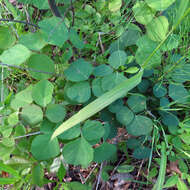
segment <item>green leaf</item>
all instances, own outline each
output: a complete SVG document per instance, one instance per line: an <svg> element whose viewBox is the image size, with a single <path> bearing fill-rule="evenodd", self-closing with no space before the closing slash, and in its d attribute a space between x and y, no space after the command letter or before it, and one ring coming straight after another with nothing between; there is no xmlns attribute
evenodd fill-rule
<svg viewBox="0 0 190 190"><path fill-rule="evenodd" d="M90 99L91 95L91 90L90 85L87 81L83 81L72 85L67 88L66 93L67 97L72 101L79 103L83 103L88 101Z"/></svg>
<svg viewBox="0 0 190 190"><path fill-rule="evenodd" d="M69 38L72 43L74 46L75 47L79 49L83 49L84 48L84 44L82 40L80 38L76 31L74 29L70 29L69 34Z"/></svg>
<svg viewBox="0 0 190 190"><path fill-rule="evenodd" d="M134 136L147 135L151 132L153 127L153 123L152 120L147 117L139 115L138 114L130 124L126 125L127 132L132 135Z"/></svg>
<svg viewBox="0 0 190 190"><path fill-rule="evenodd" d="M27 62L28 67L30 75L34 78L38 80L46 79L50 78L55 71L54 64L52 60L46 55L42 54L33 54L29 59Z"/></svg>
<svg viewBox="0 0 190 190"><path fill-rule="evenodd" d="M117 100L111 104L108 108L110 112L115 113L119 113L123 107L123 100L121 99L119 99Z"/></svg>
<svg viewBox="0 0 190 190"><path fill-rule="evenodd" d="M0 49L4 49L2 50L10 48L15 42L16 40L16 38L13 32L9 27L1 26L0 27Z"/></svg>
<svg viewBox="0 0 190 190"><path fill-rule="evenodd" d="M188 188L184 182L185 181L183 181L179 178L178 177L177 186L178 190L188 190Z"/></svg>
<svg viewBox="0 0 190 190"><path fill-rule="evenodd" d="M46 109L45 116L46 114L46 116L51 122L56 123L60 122L64 120L66 114L66 110L65 109L62 105L58 104L49 104Z"/></svg>
<svg viewBox="0 0 190 190"><path fill-rule="evenodd" d="M131 165L120 165L119 167L118 165L117 171L120 173L128 173L133 171L135 167Z"/></svg>
<svg viewBox="0 0 190 190"><path fill-rule="evenodd" d="M127 103L129 107L133 112L137 113L142 111L146 109L147 109L146 102L146 97L140 94L134 94L132 95L128 98Z"/></svg>
<svg viewBox="0 0 190 190"><path fill-rule="evenodd" d="M76 138L80 136L81 132L80 124L78 124L72 128L69 129L65 131L60 135L58 137L59 139L66 140L70 140Z"/></svg>
<svg viewBox="0 0 190 190"><path fill-rule="evenodd" d="M135 45L137 41L140 37L141 36L141 32L140 32L141 30L137 27L136 29L136 24L131 26L135 26L135 27L128 27L128 29L124 32L123 33L119 38L119 39L115 41L112 43L111 44L109 48L109 52L112 53L115 51L119 50L123 50L127 47L133 45Z"/></svg>
<svg viewBox="0 0 190 190"><path fill-rule="evenodd" d="M180 36L175 34L171 34L164 43L161 47L161 50L164 51L169 51L178 47L180 40Z"/></svg>
<svg viewBox="0 0 190 190"><path fill-rule="evenodd" d="M91 64L82 59L78 59L78 60L72 63L69 68L64 71L64 72L66 79L74 82L84 81L88 79L91 74L92 74L93 68Z"/></svg>
<svg viewBox="0 0 190 190"><path fill-rule="evenodd" d="M134 118L134 115L132 111L125 106L124 106L120 108L120 111L116 113L116 117L118 121L122 124L126 126L131 123Z"/></svg>
<svg viewBox="0 0 190 190"><path fill-rule="evenodd" d="M66 170L62 163L61 164L57 173L58 178L60 182L62 181L65 176L67 171Z"/></svg>
<svg viewBox="0 0 190 190"><path fill-rule="evenodd" d="M170 84L169 87L169 95L172 99L178 103L187 103L188 101L188 97L190 96L188 92L184 87L182 84Z"/></svg>
<svg viewBox="0 0 190 190"><path fill-rule="evenodd" d="M117 73L113 73L102 78L101 82L101 86L104 91L108 91L112 89L119 84L120 84L127 79L123 74L116 72Z"/></svg>
<svg viewBox="0 0 190 190"><path fill-rule="evenodd" d="M82 137L78 139L71 142L67 144L63 147L63 156L65 160L68 164L79 165L83 165L81 166L86 167L92 162L93 158L93 155L94 153L92 148L90 144Z"/></svg>
<svg viewBox="0 0 190 190"><path fill-rule="evenodd" d="M0 56L0 61L4 63L5 64L18 66L25 62L29 57L30 57L31 53L26 47L20 44L18 44L12 47L7 50L4 51Z"/></svg>
<svg viewBox="0 0 190 190"><path fill-rule="evenodd" d="M47 80L42 80L40 81L36 84L34 86L32 92L32 96L34 101L39 105L43 107L44 107L51 102L52 98L53 90L54 87L52 83Z"/></svg>
<svg viewBox="0 0 190 190"><path fill-rule="evenodd" d="M141 146L143 147L139 147L135 149L133 153L133 157L137 159L144 159L149 158L151 153L151 149L147 147Z"/></svg>
<svg viewBox="0 0 190 190"><path fill-rule="evenodd" d="M32 50L36 51L40 51L46 44L46 43L43 38L43 36L40 32L36 32L34 33L29 33L21 35L19 39L19 43L23 45L29 49Z"/></svg>
<svg viewBox="0 0 190 190"><path fill-rule="evenodd" d="M77 190L75 189L80 190L90 190L93 188L85 184L81 184L80 182L73 181L75 182L66 182L63 187L64 187L65 190Z"/></svg>
<svg viewBox="0 0 190 190"><path fill-rule="evenodd" d="M176 1L174 0L145 0L145 1L148 5L149 6L154 9L158 11L162 11L169 7L171 5Z"/></svg>
<svg viewBox="0 0 190 190"><path fill-rule="evenodd" d="M56 17L52 17L50 18L46 18L39 22L40 29L42 30L43 36L45 41L50 44L60 46L58 47L62 47L65 42L69 37L68 29L67 28L64 22L61 18Z"/></svg>
<svg viewBox="0 0 190 190"><path fill-rule="evenodd" d="M133 138L129 138L127 141L127 148L132 149L138 148L141 144L141 141L139 139Z"/></svg>
<svg viewBox="0 0 190 190"><path fill-rule="evenodd" d="M114 52L110 55L110 56L108 60L108 62L112 67L116 69L125 64L127 59L127 54L123 51L119 50Z"/></svg>
<svg viewBox="0 0 190 190"><path fill-rule="evenodd" d="M8 116L8 122L10 126L14 126L19 122L18 113L19 112L15 112L11 114Z"/></svg>
<svg viewBox="0 0 190 190"><path fill-rule="evenodd" d="M168 32L169 24L167 18L164 16L160 16L154 19L149 23L148 23L146 27L147 29L147 34L150 39L154 41L158 41L159 42L165 39L166 35Z"/></svg>
<svg viewBox="0 0 190 190"><path fill-rule="evenodd" d="M111 144L105 142L105 143L102 144L98 147L94 149L94 158L93 160L98 163L100 163L104 161L109 161L114 155L115 154L116 154L117 149L115 145Z"/></svg>
<svg viewBox="0 0 190 190"><path fill-rule="evenodd" d="M94 68L93 73L94 76L98 77L102 77L110 74L113 73L113 69L109 66L105 64L101 64L103 65L100 65Z"/></svg>
<svg viewBox="0 0 190 190"><path fill-rule="evenodd" d="M38 160L47 160L56 157L60 152L59 144L57 138L50 140L51 135L50 134L46 134L44 135L40 135L34 138L33 142L32 140L31 151L32 155Z"/></svg>
<svg viewBox="0 0 190 190"><path fill-rule="evenodd" d="M158 83L156 83L153 88L153 92L154 96L160 98L166 95L167 94L167 90L162 84Z"/></svg>
<svg viewBox="0 0 190 190"><path fill-rule="evenodd" d="M122 5L122 0L112 0L110 1L108 6L110 11L112 12L116 12L116 11L120 10L120 9Z"/></svg>
<svg viewBox="0 0 190 190"><path fill-rule="evenodd" d="M135 57L138 64L141 65L145 62L155 49L157 47L158 43L153 41L150 39L149 39L147 35L145 35L138 39L137 44L138 48ZM162 54L161 54L160 50L157 50L156 52L151 58L148 63L147 68L148 69L161 64L161 58Z"/></svg>
<svg viewBox="0 0 190 190"><path fill-rule="evenodd" d="M87 119L103 109L109 105L116 100L120 98L130 90L140 83L143 72L143 70L140 70L139 73L123 82L119 84L114 88L108 92L104 94L100 97L95 100L79 111L79 112L63 123L56 129L52 136L52 139L57 136L64 132L66 130Z"/></svg>
<svg viewBox="0 0 190 190"><path fill-rule="evenodd" d="M145 2L141 1L137 2L136 3L133 7L132 9L133 9L134 14L136 21L144 25L148 24L153 18L155 13L155 11L148 6Z"/></svg>
<svg viewBox="0 0 190 190"><path fill-rule="evenodd" d="M30 84L27 88L17 93L11 102L11 107L16 110L20 108L21 107L25 106L32 103L33 99L32 98L32 92L33 86L31 85Z"/></svg>
<svg viewBox="0 0 190 190"><path fill-rule="evenodd" d="M125 70L126 73L134 74L138 72L139 70L139 68L134 66L131 67Z"/></svg>
<svg viewBox="0 0 190 190"><path fill-rule="evenodd" d="M98 139L99 139L104 136L105 131L103 126L102 125L99 121L93 121L87 120L82 128L82 133L84 138L88 141L92 141Z"/></svg>
<svg viewBox="0 0 190 190"><path fill-rule="evenodd" d="M15 141L13 137L6 137L2 139L2 144L7 147L14 147L15 143Z"/></svg>
<svg viewBox="0 0 190 190"><path fill-rule="evenodd" d="M40 107L36 105L34 105L30 104L32 105L27 105L23 107L21 114L21 119L26 123L33 126L39 123L43 120L43 113Z"/></svg>
<svg viewBox="0 0 190 190"><path fill-rule="evenodd" d="M94 96L98 97L104 94L105 91L102 89L101 84L101 80L103 79L99 78L95 78L92 82L92 91L94 95Z"/></svg>
<svg viewBox="0 0 190 190"><path fill-rule="evenodd" d="M34 184L40 187L44 186L43 185L44 170L40 163L39 163L33 167L32 170L32 184Z"/></svg>
<svg viewBox="0 0 190 190"><path fill-rule="evenodd" d="M162 120L162 121L165 125L169 127L170 126L174 127L177 126L178 126L179 122L179 120L177 116L169 112L163 112L162 114L161 112Z"/></svg>

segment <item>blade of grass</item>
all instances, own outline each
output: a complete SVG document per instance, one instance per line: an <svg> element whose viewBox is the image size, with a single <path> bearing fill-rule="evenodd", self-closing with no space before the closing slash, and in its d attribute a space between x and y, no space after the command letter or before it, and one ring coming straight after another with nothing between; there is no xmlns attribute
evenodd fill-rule
<svg viewBox="0 0 190 190"><path fill-rule="evenodd" d="M65 131L69 129L79 123L87 119L103 109L119 98L126 94L128 91L132 89L136 86L141 82L142 75L143 73L143 69L141 69L136 75L118 85L114 88L101 96L92 102L82 109L77 113L73 116L61 124L54 132L51 138L52 139L56 137Z"/></svg>
<svg viewBox="0 0 190 190"><path fill-rule="evenodd" d="M153 188L153 190L162 190L165 179L166 168L167 160L166 150L166 146L164 142L162 142L161 145L161 160L159 174L157 181Z"/></svg>

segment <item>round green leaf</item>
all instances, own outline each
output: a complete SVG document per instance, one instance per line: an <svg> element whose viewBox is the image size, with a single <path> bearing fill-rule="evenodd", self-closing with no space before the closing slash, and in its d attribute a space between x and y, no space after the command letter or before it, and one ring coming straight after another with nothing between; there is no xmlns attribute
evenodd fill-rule
<svg viewBox="0 0 190 190"><path fill-rule="evenodd" d="M174 0L145 0L145 1L148 5L149 6L154 9L158 11L162 11L169 7L171 5L176 1Z"/></svg>
<svg viewBox="0 0 190 190"><path fill-rule="evenodd" d="M29 70L30 70L29 72L33 78L37 79L38 80L46 79L50 78L55 71L54 64L52 60L46 55L42 54L33 54L29 59L27 62Z"/></svg>
<svg viewBox="0 0 190 190"><path fill-rule="evenodd" d="M4 63L9 65L18 66L25 62L29 57L30 57L31 53L26 47L20 44L18 44L12 47L7 50L4 51L0 56L0 61Z"/></svg>
<svg viewBox="0 0 190 190"><path fill-rule="evenodd" d="M175 34L171 34L164 43L161 47L162 51L169 51L173 49L177 48L180 41L180 36Z"/></svg>
<svg viewBox="0 0 190 190"><path fill-rule="evenodd" d="M40 81L36 84L34 86L32 92L32 97L35 102L39 105L43 107L44 107L51 102L52 98L53 90L54 87L52 83L47 80L42 80Z"/></svg>
<svg viewBox="0 0 190 190"><path fill-rule="evenodd" d="M22 108L21 117L22 120L26 123L33 126L37 124L43 120L43 113L40 107L36 105L26 105L26 106Z"/></svg>
<svg viewBox="0 0 190 190"><path fill-rule="evenodd" d="M68 29L67 28L63 20L60 18L53 16L55 17L46 18L39 22L40 29L42 30L44 39L47 43L61 47L69 37Z"/></svg>
<svg viewBox="0 0 190 190"><path fill-rule="evenodd" d="M116 117L118 121L122 124L126 126L127 125L131 123L134 118L134 115L132 111L125 106L121 107L119 112L116 113Z"/></svg>
<svg viewBox="0 0 190 190"><path fill-rule="evenodd" d="M64 120L66 114L66 110L65 109L62 105L58 104L49 104L47 107L45 114L46 116L51 122L56 123L60 122Z"/></svg>
<svg viewBox="0 0 190 190"><path fill-rule="evenodd" d="M134 66L130 67L126 70L124 71L127 73L133 74L138 72L139 70L139 68Z"/></svg>
<svg viewBox="0 0 190 190"><path fill-rule="evenodd" d="M38 32L34 32L36 33L29 33L21 35L19 39L19 43L23 45L29 49L32 50L36 51L40 51L46 44L46 43L43 38L42 34ZM40 63L39 61L38 64Z"/></svg>
<svg viewBox="0 0 190 190"><path fill-rule="evenodd" d="M1 26L0 27L0 49L7 49L13 45L15 43L16 39L15 35L13 33L9 27Z"/></svg>
<svg viewBox="0 0 190 190"><path fill-rule="evenodd" d="M182 84L170 84L169 87L169 95L172 99L178 103L187 103L188 101L188 97L190 97L189 93L188 92L184 87Z"/></svg>
<svg viewBox="0 0 190 190"><path fill-rule="evenodd" d="M117 100L111 104L110 105L108 108L110 112L115 113L121 112L119 111L122 109L123 105L123 100L121 99L119 99Z"/></svg>
<svg viewBox="0 0 190 190"><path fill-rule="evenodd" d="M93 154L94 154L93 150L91 146L85 139L81 137L82 138L80 138L76 140L72 141L64 146L63 149L63 156L65 161L69 164L78 165L83 165L81 166L86 167L92 162L93 158Z"/></svg>
<svg viewBox="0 0 190 190"><path fill-rule="evenodd" d="M98 147L94 149L94 160L95 162L100 163L104 161L109 161L114 155L115 154L116 154L117 149L115 145L111 144L105 142L105 143L102 144Z"/></svg>
<svg viewBox="0 0 190 190"><path fill-rule="evenodd" d="M155 13L155 11L150 8L144 1L139 1L133 6L133 10L136 21L144 25L148 24L153 18Z"/></svg>
<svg viewBox="0 0 190 190"><path fill-rule="evenodd" d="M128 133L134 136L147 135L151 132L153 127L153 123L152 120L147 117L139 115L135 116L134 120L128 125L126 127Z"/></svg>
<svg viewBox="0 0 190 190"><path fill-rule="evenodd" d="M125 64L127 59L127 54L123 51L119 50L114 52L110 55L110 56L108 60L108 62L112 67L116 69Z"/></svg>
<svg viewBox="0 0 190 190"><path fill-rule="evenodd" d="M127 148L132 149L134 149L140 146L141 145L141 141L135 138L129 138L127 141Z"/></svg>
<svg viewBox="0 0 190 190"><path fill-rule="evenodd" d="M146 109L146 97L140 94L134 94L132 95L131 95L127 101L128 106L130 107L133 112L137 113L142 111Z"/></svg>
<svg viewBox="0 0 190 190"><path fill-rule="evenodd" d="M105 64L101 64L103 65L100 65L94 68L93 75L97 77L101 77L111 74L113 71L113 69L109 66Z"/></svg>
<svg viewBox="0 0 190 190"><path fill-rule="evenodd" d="M16 110L20 108L21 107L25 106L32 103L33 99L32 98L32 90L33 86L31 85L30 84L27 88L17 93L11 102L11 107Z"/></svg>
<svg viewBox="0 0 190 190"><path fill-rule="evenodd" d="M82 128L82 133L84 137L87 141L92 141L98 139L99 139L104 136L105 131L103 126L102 125L99 121L92 121L88 120L88 122L87 120Z"/></svg>
<svg viewBox="0 0 190 190"><path fill-rule="evenodd" d="M113 73L102 78L101 82L101 86L104 91L108 91L112 89L117 85L126 80L128 79L122 74L117 72L115 73Z"/></svg>
<svg viewBox="0 0 190 190"><path fill-rule="evenodd" d="M122 4L122 0L110 0L109 3L108 8L109 6L109 10L112 12L115 12L119 10L121 8Z"/></svg>
<svg viewBox="0 0 190 190"><path fill-rule="evenodd" d="M154 19L149 23L148 23L146 27L147 29L147 33L149 38L154 41L159 41L157 42L164 40L168 31L169 25L167 18L164 16L160 16Z"/></svg>
<svg viewBox="0 0 190 190"><path fill-rule="evenodd" d="M81 133L80 124L77 125L67 130L57 137L60 139L65 140L70 140L78 137L80 134Z"/></svg>
<svg viewBox="0 0 190 190"><path fill-rule="evenodd" d="M31 151L32 155L38 160L47 160L56 157L60 152L59 144L57 138L51 139L51 135L53 134L47 134L43 135L40 135L34 138L33 142L32 140Z"/></svg>
<svg viewBox="0 0 190 190"><path fill-rule="evenodd" d="M101 86L101 78L95 78L92 82L92 91L94 95L94 96L98 97L102 95L103 93L104 95L104 91Z"/></svg>
<svg viewBox="0 0 190 190"><path fill-rule="evenodd" d="M179 122L179 120L177 116L169 112L163 112L162 110L161 114L162 118L162 122L165 123L163 124L169 127L170 126L174 127L178 126Z"/></svg>
<svg viewBox="0 0 190 190"><path fill-rule="evenodd" d="M93 68L91 64L82 59L78 59L78 60L72 63L69 67L69 68L64 71L64 72L66 79L74 82L84 81L88 79L91 74L92 74Z"/></svg>
<svg viewBox="0 0 190 190"><path fill-rule="evenodd" d="M156 84L155 84L153 88L153 92L154 96L159 98L165 96L167 94L167 90L162 84L158 83Z"/></svg>
<svg viewBox="0 0 190 190"><path fill-rule="evenodd" d="M79 103L83 103L89 100L91 96L91 89L89 83L86 81L82 81L84 82L81 82L74 84L69 87L68 88L66 92L67 97L73 101Z"/></svg>
<svg viewBox="0 0 190 190"><path fill-rule="evenodd" d="M137 159L144 159L149 158L151 153L151 149L147 147L142 147L144 146L140 147L139 147L135 149L133 153L133 157Z"/></svg>

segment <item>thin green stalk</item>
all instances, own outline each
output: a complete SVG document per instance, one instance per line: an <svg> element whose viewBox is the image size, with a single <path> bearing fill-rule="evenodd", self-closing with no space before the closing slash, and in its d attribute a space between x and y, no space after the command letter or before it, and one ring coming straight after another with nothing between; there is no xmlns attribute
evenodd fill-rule
<svg viewBox="0 0 190 190"><path fill-rule="evenodd" d="M153 190L162 190L165 179L166 168L167 160L166 150L166 146L164 142L162 142L161 145L161 160L159 174L157 181L153 188Z"/></svg>

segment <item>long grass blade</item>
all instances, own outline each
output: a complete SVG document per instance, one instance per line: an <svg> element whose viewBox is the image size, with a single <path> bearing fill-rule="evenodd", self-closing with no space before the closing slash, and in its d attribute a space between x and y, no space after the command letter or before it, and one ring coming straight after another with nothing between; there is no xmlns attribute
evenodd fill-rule
<svg viewBox="0 0 190 190"><path fill-rule="evenodd" d="M166 168L167 160L166 150L166 146L164 142L162 142L161 147L161 160L159 174L156 184L154 185L153 190L162 190L165 179Z"/></svg>
<svg viewBox="0 0 190 190"><path fill-rule="evenodd" d="M136 86L141 82L142 75L143 73L143 69L141 69L136 75L118 85L114 88L101 96L92 102L82 109L77 113L73 116L61 124L54 132L51 138L52 139L56 137L65 131L69 129L79 123L87 119L103 109L119 98L126 94L128 91L132 89Z"/></svg>

